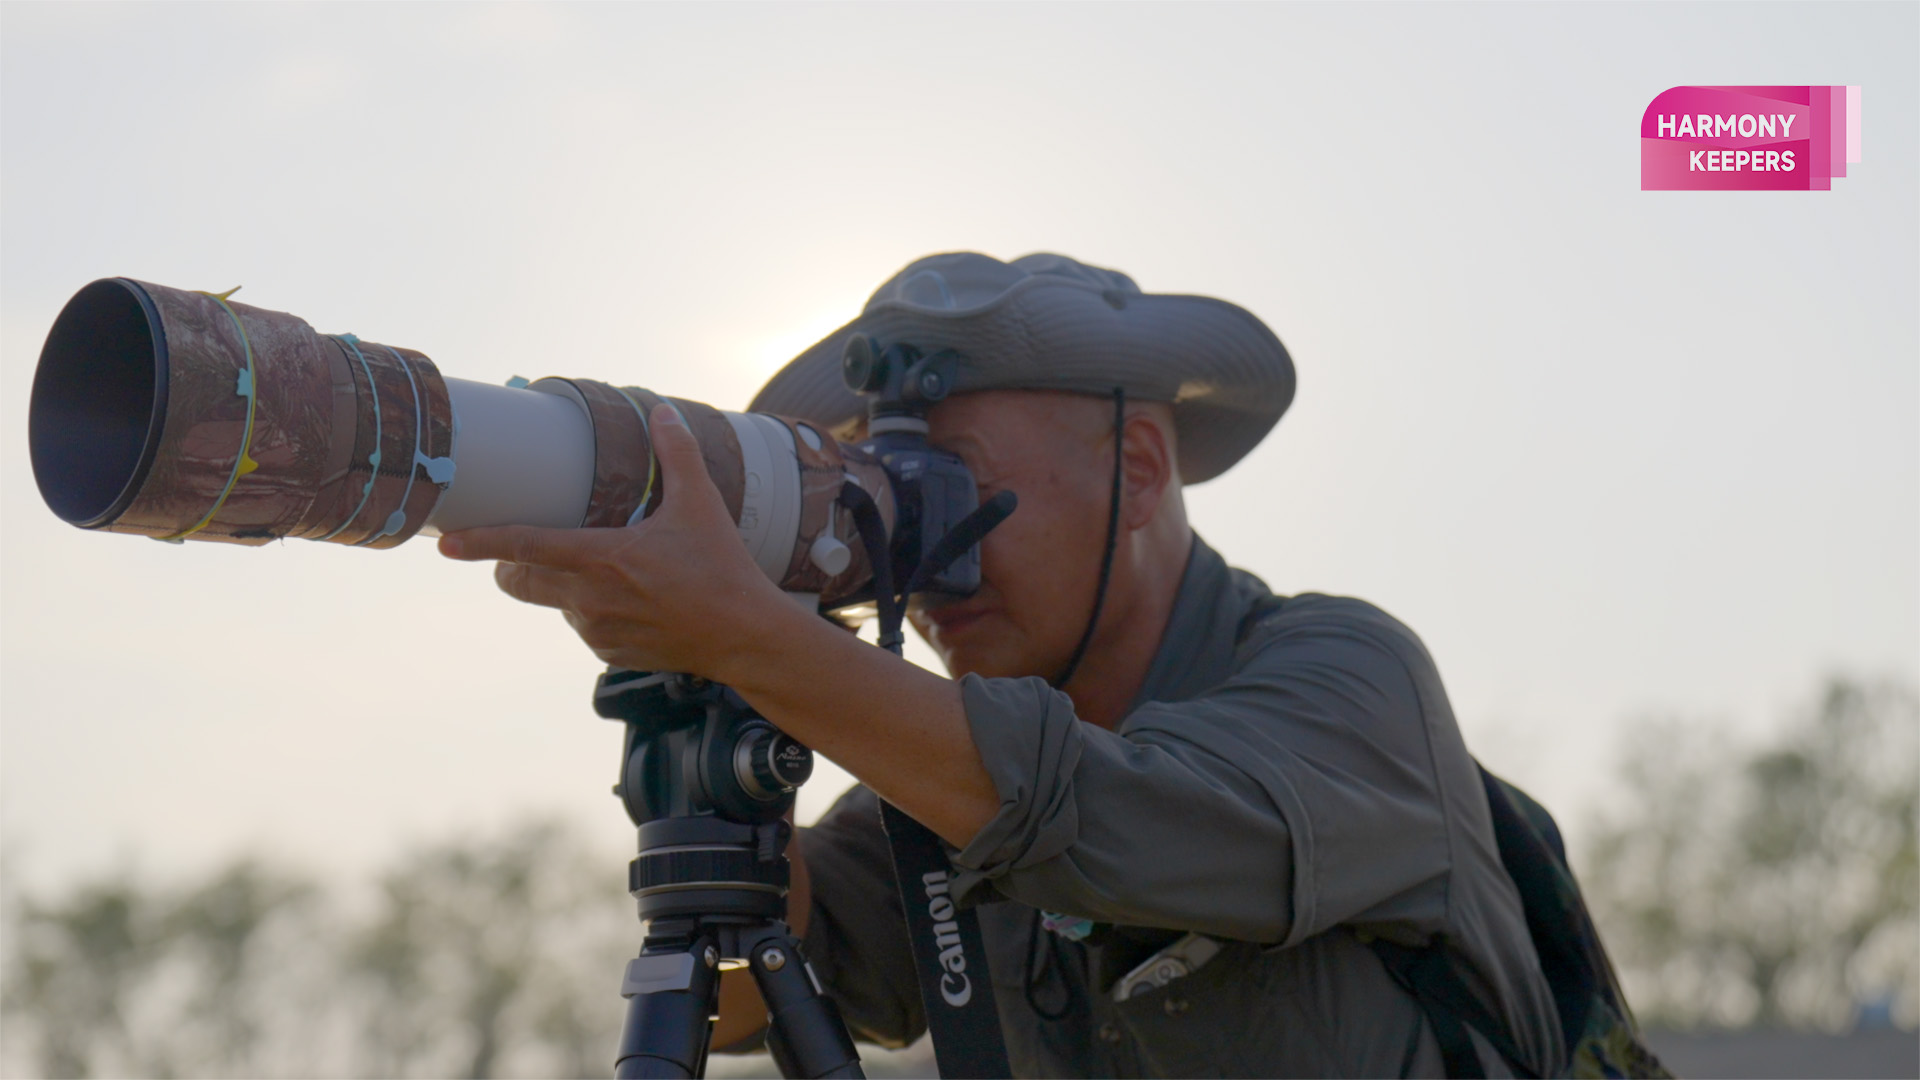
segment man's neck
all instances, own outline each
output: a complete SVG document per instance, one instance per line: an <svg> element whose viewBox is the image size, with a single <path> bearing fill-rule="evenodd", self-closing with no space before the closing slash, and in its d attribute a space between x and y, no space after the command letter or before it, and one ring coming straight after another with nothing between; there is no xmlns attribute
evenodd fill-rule
<svg viewBox="0 0 1920 1080"><path fill-rule="evenodd" d="M1125 718L1143 686L1167 629L1192 549L1194 534L1182 524L1180 537L1167 540L1127 561L1117 559L1098 627L1084 659L1064 689L1073 700L1077 718L1112 730Z"/></svg>

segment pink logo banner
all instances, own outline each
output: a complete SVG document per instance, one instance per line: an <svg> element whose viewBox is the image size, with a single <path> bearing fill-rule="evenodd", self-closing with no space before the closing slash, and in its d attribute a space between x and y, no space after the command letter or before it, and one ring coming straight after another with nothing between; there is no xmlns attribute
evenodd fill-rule
<svg viewBox="0 0 1920 1080"><path fill-rule="evenodd" d="M1830 190L1833 179L1845 177L1847 164L1860 162L1861 89L1857 86L1683 86L1664 90L1645 110L1641 124L1642 190Z"/></svg>

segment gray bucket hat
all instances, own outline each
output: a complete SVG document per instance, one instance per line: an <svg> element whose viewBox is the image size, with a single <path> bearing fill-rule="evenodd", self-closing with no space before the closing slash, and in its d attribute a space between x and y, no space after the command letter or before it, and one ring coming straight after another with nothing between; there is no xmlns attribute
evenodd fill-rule
<svg viewBox="0 0 1920 1080"><path fill-rule="evenodd" d="M840 369L846 341L861 332L882 346L906 344L926 350L953 349L965 357L954 382L956 393L994 389L1048 389L1104 395L1121 386L1130 399L1169 402L1173 407L1182 480L1190 485L1216 477L1245 456L1272 428L1293 399L1296 377L1290 357L1277 337L1253 314L1225 301L1199 296L1143 293L1128 276L1055 254L1030 254L1008 263L974 252L931 255L910 264L873 292L860 315L789 362L757 394L748 409L801 418L834 430L866 414L864 400L844 386Z"/></svg>

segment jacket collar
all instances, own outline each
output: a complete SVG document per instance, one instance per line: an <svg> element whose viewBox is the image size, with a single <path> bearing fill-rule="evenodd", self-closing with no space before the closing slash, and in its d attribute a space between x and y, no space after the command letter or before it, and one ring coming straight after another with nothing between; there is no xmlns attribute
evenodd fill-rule
<svg viewBox="0 0 1920 1080"><path fill-rule="evenodd" d="M1224 682L1231 673L1237 643L1236 636L1244 604L1225 560L1195 533L1178 592L1157 651L1141 690L1129 711L1149 702L1189 700Z"/></svg>

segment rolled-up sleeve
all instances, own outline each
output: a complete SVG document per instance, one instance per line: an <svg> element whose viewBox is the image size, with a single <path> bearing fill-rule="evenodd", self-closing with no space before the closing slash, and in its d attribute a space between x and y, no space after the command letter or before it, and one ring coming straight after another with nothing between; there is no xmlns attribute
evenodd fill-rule
<svg viewBox="0 0 1920 1080"><path fill-rule="evenodd" d="M973 737L1001 798L1000 812L955 858L963 891L989 887L1024 904L1118 924L1185 929L1243 940L1291 944L1362 913L1396 907L1395 917L1416 916L1443 902L1449 855L1425 719L1405 654L1390 645L1393 622L1369 605L1352 602L1357 610L1315 605L1262 625L1244 644L1230 679L1192 701L1148 703L1128 716L1116 733L1077 721L1069 699L1039 679L962 679L963 698Z"/></svg>

